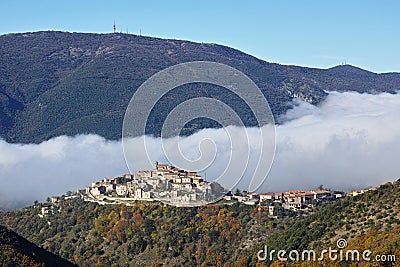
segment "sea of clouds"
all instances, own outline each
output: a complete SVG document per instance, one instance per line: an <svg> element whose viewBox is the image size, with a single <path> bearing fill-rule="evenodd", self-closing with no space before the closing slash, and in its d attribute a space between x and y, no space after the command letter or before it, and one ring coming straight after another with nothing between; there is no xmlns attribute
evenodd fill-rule
<svg viewBox="0 0 400 267"><path fill-rule="evenodd" d="M400 166L398 162L400 155L400 94L381 94L375 95L350 92L343 93L331 92L325 101L317 107L298 100L294 101L294 107L278 120L282 123L276 126L276 154L270 173L258 190L259 192L270 191L283 191L291 189L312 189L322 184L329 189L349 190L377 185L389 181L397 180L400 176ZM84 187L94 181L141 169L151 168L150 162L154 160L166 161L164 154L160 147L160 138L146 138L147 150L151 157L151 161L138 153L134 168L127 169L121 141L110 141L96 135L79 135L74 137L60 136L39 144L10 144L0 139L0 209L10 209L30 204L35 200L43 201L48 196L64 194L68 190L75 191ZM191 136L180 139L180 147L189 159L200 157L199 142L205 138L213 140L217 149L215 159L208 169L201 173L207 175L207 179L217 176L224 170L230 159L231 153L245 153L240 147L232 152L229 141L223 129L205 129ZM260 145L256 137L252 138L255 129L246 129L249 135L251 155L257 154L258 149L271 149L270 144ZM251 172L246 171L239 185L245 191L251 177ZM133 146L143 144L143 137L130 140ZM256 166L258 157L250 157L249 166ZM237 173L243 172L238 169Z"/></svg>

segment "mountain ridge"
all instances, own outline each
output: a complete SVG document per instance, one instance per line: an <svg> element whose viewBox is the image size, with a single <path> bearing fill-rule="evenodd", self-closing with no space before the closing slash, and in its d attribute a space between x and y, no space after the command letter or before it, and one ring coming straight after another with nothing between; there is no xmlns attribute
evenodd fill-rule
<svg viewBox="0 0 400 267"><path fill-rule="evenodd" d="M316 105L322 102L328 94L324 91L354 91L365 93L395 92L400 89L400 75L395 73L377 74L363 70L355 72L355 67L337 66L329 69L321 69L282 65L267 62L233 48L216 44L200 43L182 40L166 39L118 33L101 34L95 33L72 33L56 31L35 32L0 35L0 134L7 142L38 143L60 135L72 135L90 133L98 134L108 139L117 139L121 137L122 121L128 102L138 87L147 79L159 71L176 64L192 61L212 61L226 64L241 71L250 77L259 87L271 106L271 110L276 117L284 113L292 107L291 99L300 98ZM148 133L158 137L160 132L163 120L157 118L166 114L181 102L194 97L209 97L223 100L235 110L244 121L245 126L255 126L252 115L237 97L222 89L211 85L188 85L173 90L167 99L157 104L149 120ZM202 121L197 126L187 125L188 134L202 128L214 128L219 126L210 122Z"/></svg>

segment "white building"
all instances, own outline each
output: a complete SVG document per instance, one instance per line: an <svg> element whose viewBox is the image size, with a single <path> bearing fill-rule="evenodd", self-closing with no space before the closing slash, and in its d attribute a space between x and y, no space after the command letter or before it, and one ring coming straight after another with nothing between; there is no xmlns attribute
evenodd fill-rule
<svg viewBox="0 0 400 267"><path fill-rule="evenodd" d="M267 200L273 200L274 198L274 194L272 193L264 193L259 195L260 199L260 202Z"/></svg>
<svg viewBox="0 0 400 267"><path fill-rule="evenodd" d="M122 184L118 184L117 186L116 184L116 191L117 195L121 196L125 196L128 192L128 188L127 185Z"/></svg>

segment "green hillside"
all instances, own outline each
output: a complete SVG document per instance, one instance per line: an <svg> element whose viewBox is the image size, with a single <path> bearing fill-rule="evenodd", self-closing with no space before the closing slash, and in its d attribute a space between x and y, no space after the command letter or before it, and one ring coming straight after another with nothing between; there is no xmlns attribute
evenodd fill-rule
<svg viewBox="0 0 400 267"><path fill-rule="evenodd" d="M47 31L41 32L0 35L0 136L10 142L39 142L61 134L73 135L83 133L95 133L110 139L121 139L122 122L126 107L135 90L150 76L167 67L180 63L192 61L213 61L223 63L238 69L248 75L260 88L268 101L275 116L279 116L290 108L293 97L299 97L318 105L326 96L325 90L369 92L394 92L400 89L400 77L396 73L388 74L376 74L347 65L324 70L274 64L266 62L231 48L214 44L196 43L187 41L163 39L125 34L96 34ZM201 96L219 99L232 106L248 126L254 126L255 122L249 109L233 94L221 88L207 84L194 84L177 88L157 104L149 120L148 133L159 136L163 120L171 109L186 99ZM219 125L208 120L200 120L184 129L184 134L189 134L198 129L206 127L217 127Z"/></svg>
<svg viewBox="0 0 400 267"><path fill-rule="evenodd" d="M308 216L276 208L277 218L271 218L266 210L259 210L257 206L248 206L241 204L226 205L218 204L193 208L179 208L157 203L136 202L132 206L118 205L110 205L102 206L94 203L84 202L78 198L65 200L53 205L51 214L39 218L40 206L4 213L0 218L0 223L12 229L36 244L81 266L262 266L268 266L271 262L259 262L256 253L266 245L272 249L296 250L313 249L319 251L330 246L334 247L339 238L347 239L350 248L368 244L375 253L391 253L400 257L399 229L400 221L400 182L383 184L378 190L370 191L356 197L348 197L321 208L316 212ZM348 262L340 262L341 266L355 266ZM331 261L322 266L331 266Z"/></svg>

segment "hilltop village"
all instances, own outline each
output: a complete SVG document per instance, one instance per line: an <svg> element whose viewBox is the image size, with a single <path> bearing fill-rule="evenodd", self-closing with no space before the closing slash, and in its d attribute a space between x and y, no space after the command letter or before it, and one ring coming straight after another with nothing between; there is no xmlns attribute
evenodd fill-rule
<svg viewBox="0 0 400 267"><path fill-rule="evenodd" d="M119 177L105 178L100 181L94 182L86 188L62 197L55 196L51 198L51 203L55 204L62 199L66 199L79 197L86 201L95 202L102 205L111 204L119 204L123 203L129 205L134 201L161 201L165 203L177 206L197 206L215 202L230 205L237 202L247 205L259 205L261 208L268 209L271 216L275 214L274 209L280 205L283 209L295 211L312 212L317 206L329 203L344 197L355 196L362 194L370 190L377 190L379 187L370 188L348 192L334 191L320 187L320 188L308 191L302 190L292 190L285 192L271 192L263 193L249 192L237 190L235 193L227 192L217 183L210 183L206 181L194 171L185 170L166 164L161 164L155 161L155 167L151 170L144 170L138 171L134 174L125 174ZM47 204L42 207L42 216L47 214L52 211ZM50 198L48 202L50 205Z"/></svg>
<svg viewBox="0 0 400 267"><path fill-rule="evenodd" d="M101 181L93 182L91 186L87 186L82 195L85 200L99 202L103 204L114 202L123 202L139 200L142 201L151 201L158 200L178 206L188 206L205 204L217 200L225 194L224 189L215 183L210 183L206 181L194 171L183 170L173 166L156 162L154 170L146 170L138 171L134 174L125 174L120 177L109 178L105 178Z"/></svg>

